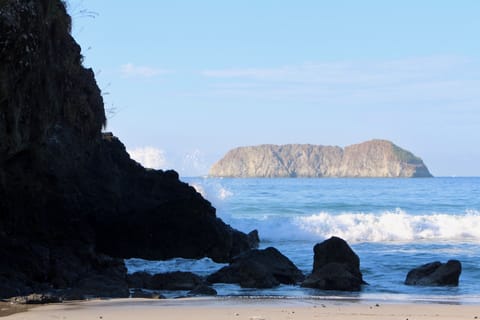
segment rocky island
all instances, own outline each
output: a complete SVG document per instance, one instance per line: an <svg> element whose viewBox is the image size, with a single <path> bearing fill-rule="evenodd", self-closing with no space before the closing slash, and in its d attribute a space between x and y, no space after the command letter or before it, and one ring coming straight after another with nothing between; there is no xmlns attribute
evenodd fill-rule
<svg viewBox="0 0 480 320"><path fill-rule="evenodd" d="M383 177L388 178L433 177L421 159L410 152L399 147L390 141L382 140L372 140L365 142L345 147L302 144L272 145L262 145L236 148L230 151L219 161L212 166L209 175L215 177Z"/></svg>

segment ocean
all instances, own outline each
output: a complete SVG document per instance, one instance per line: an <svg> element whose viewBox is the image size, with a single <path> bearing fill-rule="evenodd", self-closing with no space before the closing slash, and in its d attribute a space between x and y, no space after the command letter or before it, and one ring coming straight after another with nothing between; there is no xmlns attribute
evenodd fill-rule
<svg viewBox="0 0 480 320"><path fill-rule="evenodd" d="M423 179L323 178L319 179L289 178L255 179L197 177L182 179L193 186L217 208L217 215L233 227L245 232L258 229L261 241L260 248L275 247L290 259L307 275L313 268L313 245L333 236L344 238L359 256L364 280L369 283L356 293L326 291L283 285L273 289L244 289L236 285L218 284L214 285L220 296L241 296L296 297L352 299L444 301L451 303L479 303L480 297L480 178L427 178ZM420 287L403 285L406 275L411 268L435 261L445 262L450 259L457 259L463 264L459 287ZM199 260L177 259L166 261L125 260L130 273L143 270L153 273L172 271L191 271L201 275L209 275L223 266L207 258ZM168 297L179 296L180 292L163 292Z"/></svg>

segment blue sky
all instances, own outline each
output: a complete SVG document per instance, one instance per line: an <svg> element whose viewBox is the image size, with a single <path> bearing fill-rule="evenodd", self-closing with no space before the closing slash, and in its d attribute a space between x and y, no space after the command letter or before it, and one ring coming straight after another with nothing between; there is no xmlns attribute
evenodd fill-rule
<svg viewBox="0 0 480 320"><path fill-rule="evenodd" d="M73 35L82 47L85 65L94 69L107 109L116 111L109 117L107 130L120 137L130 152L149 166L176 169L183 176L205 174L210 166L232 147L268 143L304 143L345 146L376 138L388 139L420 156L435 176L480 176L480 40L480 1L368 1L293 1L249 0L237 1L69 0L69 9L74 21Z"/></svg>

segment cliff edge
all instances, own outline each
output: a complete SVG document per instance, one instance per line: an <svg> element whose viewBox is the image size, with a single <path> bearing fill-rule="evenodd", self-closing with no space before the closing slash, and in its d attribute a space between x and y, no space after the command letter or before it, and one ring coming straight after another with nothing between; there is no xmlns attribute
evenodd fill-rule
<svg viewBox="0 0 480 320"><path fill-rule="evenodd" d="M397 177L432 177L428 169L420 158L388 141L384 140L372 140L366 142L349 146L343 149L336 146L327 146L303 144L273 145L265 145L235 148L231 150L220 160L214 164L210 170L209 175L215 177Z"/></svg>
<svg viewBox="0 0 480 320"><path fill-rule="evenodd" d="M0 298L54 291L76 299L87 296L125 297L129 295L126 279L126 269L122 259L133 257L160 260L175 257L193 258L210 257L216 261L225 262L250 247L247 236L227 225L216 216L215 208L190 186L180 181L175 171L146 170L130 158L120 140L110 134L101 134L106 121L102 97L91 70L83 67L81 50L70 34L71 20L66 11L64 2L59 0L1 0L0 5L0 272Z"/></svg>

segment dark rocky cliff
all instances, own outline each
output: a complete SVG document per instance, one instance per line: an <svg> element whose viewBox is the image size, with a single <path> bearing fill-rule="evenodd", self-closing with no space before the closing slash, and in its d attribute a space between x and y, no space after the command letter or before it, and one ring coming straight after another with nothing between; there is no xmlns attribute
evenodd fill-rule
<svg viewBox="0 0 480 320"><path fill-rule="evenodd" d="M61 0L0 0L0 298L50 290L66 290L99 296L127 296L126 271L122 258L135 257L150 259L165 259L173 257L199 258L207 256L217 261L228 261L233 256L249 247L246 235L231 228L216 217L215 209L191 187L180 181L175 171L146 170L129 158L123 145L117 138L100 133L106 121L102 98L92 71L83 67L80 49L69 33L71 21Z"/></svg>
<svg viewBox="0 0 480 320"><path fill-rule="evenodd" d="M265 145L235 148L227 153L223 158L213 165L209 173L210 176L231 177L432 177L422 160L411 153L386 140L372 140L343 148L332 146L328 146L301 144L277 145Z"/></svg>

